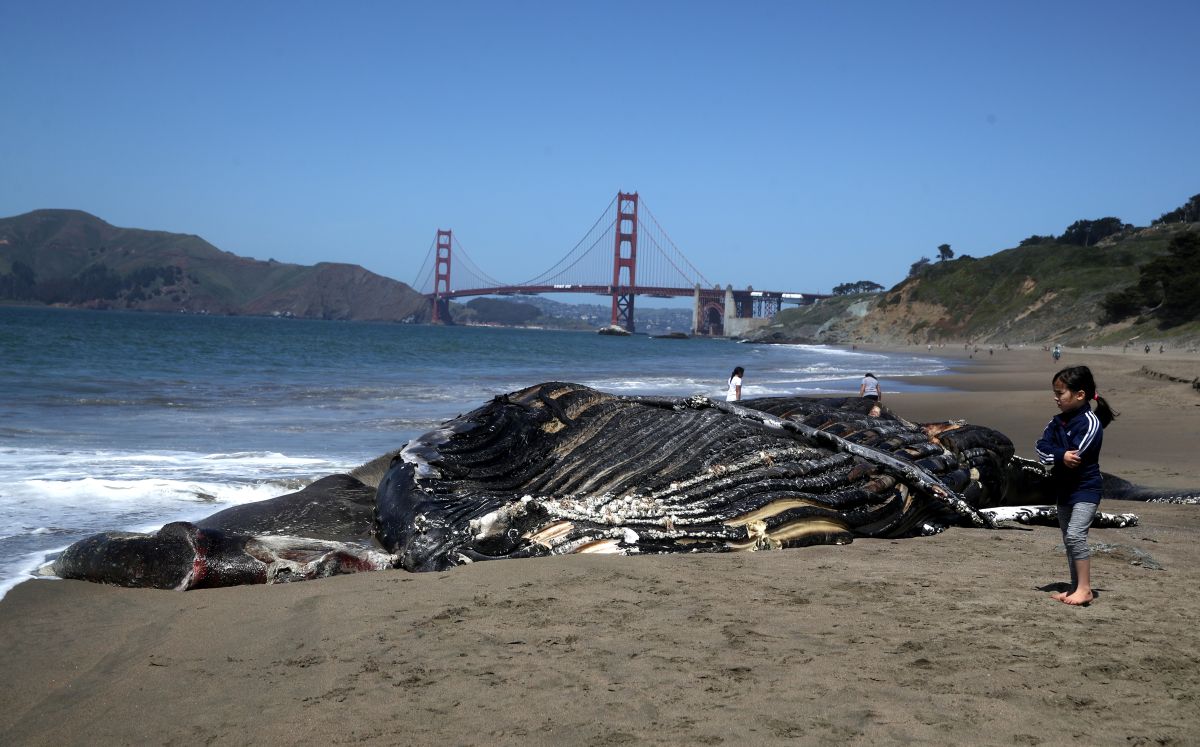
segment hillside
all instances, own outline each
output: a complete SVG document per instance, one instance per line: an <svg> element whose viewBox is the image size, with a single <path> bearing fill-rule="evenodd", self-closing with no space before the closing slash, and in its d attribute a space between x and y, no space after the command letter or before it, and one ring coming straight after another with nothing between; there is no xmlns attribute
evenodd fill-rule
<svg viewBox="0 0 1200 747"><path fill-rule="evenodd" d="M87 308L106 308L220 314L271 315L347 320L422 321L428 316L425 299L405 284L374 274L357 265L326 263L309 266L244 258L219 249L195 235L116 227L88 213L74 210L40 210L0 220L0 301L51 304Z"/></svg>
<svg viewBox="0 0 1200 747"><path fill-rule="evenodd" d="M761 330L752 338L756 341L898 344L951 342L1006 343L1121 344L1130 338L1164 340L1193 344L1200 339L1200 321L1162 329L1151 319L1135 318L1115 324L1103 324L1102 299L1136 284L1141 267L1166 253L1173 237L1186 233L1200 233L1200 223L1174 223L1130 230L1088 247L1050 241L1009 249L984 258L963 257L931 264L885 292L832 298L811 307L783 311L772 325Z"/></svg>

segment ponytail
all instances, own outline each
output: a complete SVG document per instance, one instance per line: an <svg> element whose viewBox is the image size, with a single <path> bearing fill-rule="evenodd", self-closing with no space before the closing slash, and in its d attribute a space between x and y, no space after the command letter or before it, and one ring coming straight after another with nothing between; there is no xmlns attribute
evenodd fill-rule
<svg viewBox="0 0 1200 747"><path fill-rule="evenodd" d="M1059 382L1069 391L1084 391L1086 401L1096 400L1095 414L1104 428L1120 414L1109 405L1106 399L1097 394L1093 374L1087 366L1071 366L1061 370L1053 376L1051 384Z"/></svg>
<svg viewBox="0 0 1200 747"><path fill-rule="evenodd" d="M1113 410L1105 398L1098 395L1093 395L1096 402L1095 412L1103 428L1108 426L1119 414L1117 411Z"/></svg>

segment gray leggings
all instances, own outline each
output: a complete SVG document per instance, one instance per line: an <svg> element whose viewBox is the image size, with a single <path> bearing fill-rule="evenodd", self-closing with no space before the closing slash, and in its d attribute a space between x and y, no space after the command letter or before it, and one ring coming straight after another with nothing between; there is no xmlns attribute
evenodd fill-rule
<svg viewBox="0 0 1200 747"><path fill-rule="evenodd" d="M1079 502L1072 505L1059 504L1058 521L1062 532L1070 569L1073 587L1077 584L1075 561L1088 559L1090 555L1087 539L1088 530L1098 509L1098 504L1090 502Z"/></svg>

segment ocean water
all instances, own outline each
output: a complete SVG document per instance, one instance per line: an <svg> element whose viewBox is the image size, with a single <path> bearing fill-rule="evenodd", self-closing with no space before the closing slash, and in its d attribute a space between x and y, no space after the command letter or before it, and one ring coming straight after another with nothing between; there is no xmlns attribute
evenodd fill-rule
<svg viewBox="0 0 1200 747"><path fill-rule="evenodd" d="M705 339L671 340L559 331L428 326L0 307L0 596L53 554L79 539L102 530L147 531L176 520L196 520L227 507L288 493L323 475L349 470L502 393L549 380L573 381L614 393L686 395L701 393L722 398L730 371L738 364L746 369L743 397L795 394L856 394L864 370L883 377L937 374L946 369L945 361L921 355L885 355L818 346L757 345ZM891 391L924 388L888 381Z"/></svg>

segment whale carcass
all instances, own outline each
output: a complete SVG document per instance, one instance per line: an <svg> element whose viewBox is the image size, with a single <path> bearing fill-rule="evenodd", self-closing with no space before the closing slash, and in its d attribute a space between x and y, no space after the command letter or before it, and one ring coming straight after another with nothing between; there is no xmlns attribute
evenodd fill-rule
<svg viewBox="0 0 1200 747"><path fill-rule="evenodd" d="M1001 519L1053 521L1053 506L1006 511L1005 506L1047 502L1044 467L1016 456L1009 438L991 428L961 423L912 424L866 399L770 398L725 404L700 396L686 398L617 396L576 384L549 382L504 395L409 442L404 448L346 475L329 476L294 494L225 510L195 524L176 522L153 534L103 533L75 543L45 569L45 573L123 585L181 589L294 580L389 567L418 571L441 570L473 561L579 553L723 552L849 543L856 537L903 537L935 533L951 526L995 527ZM1102 514L1096 523L1117 526L1136 524L1136 516ZM1123 482L1128 498L1138 489Z"/></svg>

